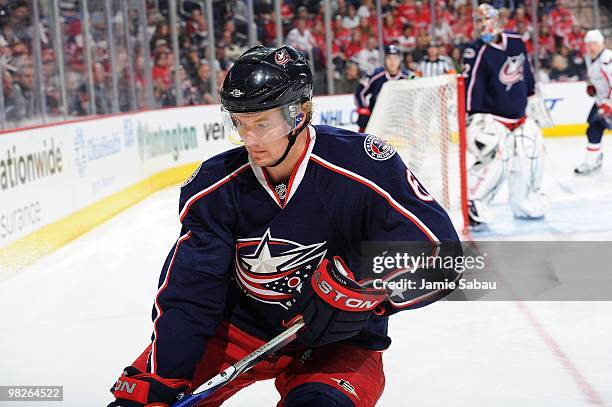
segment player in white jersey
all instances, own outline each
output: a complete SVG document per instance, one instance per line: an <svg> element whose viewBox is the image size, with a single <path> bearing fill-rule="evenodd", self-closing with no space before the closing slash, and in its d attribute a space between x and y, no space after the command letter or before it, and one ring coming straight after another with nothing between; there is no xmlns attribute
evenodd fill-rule
<svg viewBox="0 0 612 407"><path fill-rule="evenodd" d="M601 148L601 142L604 130L612 128L612 50L605 48L603 36L599 30L590 30L585 36L585 41L591 61L588 70L588 78L587 91L589 95L595 97L595 102L588 116L588 127L586 133L588 140L584 162L574 169L575 173L581 175L588 175L600 169L602 165L603 155Z"/></svg>

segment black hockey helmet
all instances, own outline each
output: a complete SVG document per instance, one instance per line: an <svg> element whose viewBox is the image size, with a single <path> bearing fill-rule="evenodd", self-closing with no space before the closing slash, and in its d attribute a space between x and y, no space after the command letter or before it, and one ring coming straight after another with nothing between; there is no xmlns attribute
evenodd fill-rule
<svg viewBox="0 0 612 407"><path fill-rule="evenodd" d="M227 112L256 112L279 107L293 103L311 100L313 84L312 73L307 61L300 53L290 46L283 46L275 49L258 45L251 48L241 55L229 71L225 79L220 93L222 106Z"/></svg>
<svg viewBox="0 0 612 407"><path fill-rule="evenodd" d="M385 55L401 55L401 51L398 45L392 44L391 44L385 47Z"/></svg>

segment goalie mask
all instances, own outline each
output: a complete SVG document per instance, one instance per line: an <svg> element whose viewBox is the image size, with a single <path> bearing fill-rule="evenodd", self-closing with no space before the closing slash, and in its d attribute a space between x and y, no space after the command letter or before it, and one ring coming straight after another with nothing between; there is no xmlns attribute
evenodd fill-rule
<svg viewBox="0 0 612 407"><path fill-rule="evenodd" d="M482 40L486 43L492 42L498 34L502 32L503 28L499 16L499 10L488 4L482 4L476 9L474 18L475 20L476 30Z"/></svg>
<svg viewBox="0 0 612 407"><path fill-rule="evenodd" d="M249 137L268 142L288 138L288 144L283 155L271 167L278 165L285 159L301 130L307 126L310 118L302 115L302 104L312 99L312 73L305 58L289 45L274 49L259 45L249 49L239 58L228 72L220 92L225 133L230 140L246 142Z"/></svg>

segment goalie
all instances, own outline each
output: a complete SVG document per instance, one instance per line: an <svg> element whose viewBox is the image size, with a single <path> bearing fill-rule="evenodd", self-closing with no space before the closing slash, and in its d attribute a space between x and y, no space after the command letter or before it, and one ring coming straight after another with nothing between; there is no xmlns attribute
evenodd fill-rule
<svg viewBox="0 0 612 407"><path fill-rule="evenodd" d="M549 206L548 200L540 191L540 187L543 165L543 141L540 129L535 121L525 116L528 97L535 94L534 78L527 56L527 50L519 35L502 31L498 10L487 4L482 4L476 11L478 39L468 44L463 52L463 63L466 80L466 109L468 113L468 126L467 131L468 149L475 157L476 161L468 171L468 198L470 225L475 226L490 222L487 206L499 190L504 180L508 180L510 205L515 217L535 219L543 217Z"/></svg>

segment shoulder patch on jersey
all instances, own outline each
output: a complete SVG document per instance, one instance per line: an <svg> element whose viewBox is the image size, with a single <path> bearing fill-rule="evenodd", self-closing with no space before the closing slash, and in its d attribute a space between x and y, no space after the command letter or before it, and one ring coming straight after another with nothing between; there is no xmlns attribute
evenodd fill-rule
<svg viewBox="0 0 612 407"><path fill-rule="evenodd" d="M203 163L201 163L191 175L182 183L180 187L182 188L189 184L197 175L201 168Z"/></svg>
<svg viewBox="0 0 612 407"><path fill-rule="evenodd" d="M472 48L466 48L463 53L463 57L467 59L470 59L475 57L476 55L476 53L474 49Z"/></svg>
<svg viewBox="0 0 612 407"><path fill-rule="evenodd" d="M388 159L392 157L396 152L395 148L389 143L385 140L375 136L371 135L367 135L364 141L364 149L367 155L373 159L379 161L383 161Z"/></svg>

